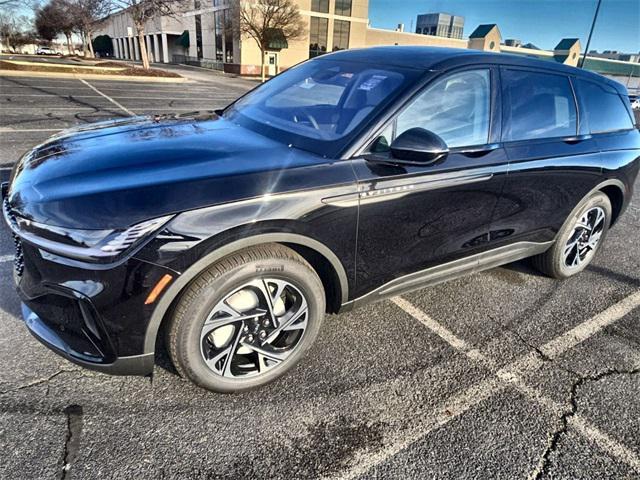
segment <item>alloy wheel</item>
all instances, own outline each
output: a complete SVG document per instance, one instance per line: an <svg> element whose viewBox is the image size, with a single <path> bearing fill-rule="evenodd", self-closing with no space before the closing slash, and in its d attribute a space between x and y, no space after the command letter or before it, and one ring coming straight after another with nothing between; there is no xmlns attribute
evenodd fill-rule
<svg viewBox="0 0 640 480"><path fill-rule="evenodd" d="M564 257L565 265L570 268L576 268L581 266L586 262L590 261L596 249L605 230L606 213L601 207L594 207L585 212L576 224L570 237L565 246L564 253Z"/></svg>
<svg viewBox="0 0 640 480"><path fill-rule="evenodd" d="M280 364L290 356L299 344L306 330L308 317L308 306L306 298L296 286L285 280L273 278L260 278L245 284L229 293L215 305L203 325L200 338L202 357L209 368L216 374L229 378L241 378L263 374Z"/></svg>

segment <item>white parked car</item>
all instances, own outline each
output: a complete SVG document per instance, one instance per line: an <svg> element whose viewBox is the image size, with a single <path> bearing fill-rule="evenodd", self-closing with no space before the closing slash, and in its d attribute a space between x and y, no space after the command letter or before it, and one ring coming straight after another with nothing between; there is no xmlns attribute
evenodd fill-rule
<svg viewBox="0 0 640 480"><path fill-rule="evenodd" d="M636 97L634 101L633 99L631 105L632 105L632 109L636 110L640 110L640 97Z"/></svg>
<svg viewBox="0 0 640 480"><path fill-rule="evenodd" d="M37 55L58 55L58 52L57 52L53 49L49 47L43 46L39 46L36 52Z"/></svg>

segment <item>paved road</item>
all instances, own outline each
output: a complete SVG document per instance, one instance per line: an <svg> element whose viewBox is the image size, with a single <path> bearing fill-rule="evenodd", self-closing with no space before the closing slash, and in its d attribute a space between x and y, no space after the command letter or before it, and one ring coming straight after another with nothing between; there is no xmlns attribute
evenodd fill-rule
<svg viewBox="0 0 640 480"><path fill-rule="evenodd" d="M138 115L212 109L223 107L256 84L250 81L225 76L217 73L198 73L199 82L190 84L154 83L96 80L58 79L18 77L0 77L0 167L11 165L21 154L57 131L69 127L116 117L126 117L133 113Z"/></svg>
<svg viewBox="0 0 640 480"><path fill-rule="evenodd" d="M0 365L0 451L4 452L0 478L367 478L567 478L640 478L640 244L636 241L640 224L640 200L636 200L612 233L594 265L578 277L560 283L538 275L523 262L454 281L326 319L315 347L291 375L261 390L241 395L226 396L207 393L176 376L165 355L160 353L153 378L111 377L77 368L54 355L31 338L19 319L19 305L11 285L11 243L6 227L0 227ZM96 98L80 81L1 79L3 100L15 109L1 118L3 128L55 128L125 113L106 99ZM245 87L220 77L208 84L149 87L96 82L90 84L137 113L170 108L216 108ZM41 140L48 132L2 134L3 161L10 163L29 143Z"/></svg>

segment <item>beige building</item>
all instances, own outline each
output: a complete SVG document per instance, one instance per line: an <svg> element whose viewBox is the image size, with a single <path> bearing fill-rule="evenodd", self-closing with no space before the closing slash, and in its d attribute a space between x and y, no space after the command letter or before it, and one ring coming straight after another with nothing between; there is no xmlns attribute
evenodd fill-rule
<svg viewBox="0 0 640 480"><path fill-rule="evenodd" d="M478 26L468 38L451 38L405 32L400 28L395 31L369 27L369 0L295 0L308 27L304 38L288 41L286 48L274 48L266 54L266 62L269 75L273 75L304 60L336 50L379 45L419 45L477 49L496 52L502 51L541 58L572 65L577 65L580 47L579 41L575 39L563 39L553 51L536 50L504 45L499 28L494 24ZM234 18L228 0L209 0L206 5L199 0L195 0L190 10L176 17L158 17L145 26L145 40L151 61L162 62L188 63L246 75L260 75L261 52L253 39L241 37L237 30L239 18ZM95 35L108 34L112 39L115 58L140 59L140 49L131 18L125 10L110 16Z"/></svg>

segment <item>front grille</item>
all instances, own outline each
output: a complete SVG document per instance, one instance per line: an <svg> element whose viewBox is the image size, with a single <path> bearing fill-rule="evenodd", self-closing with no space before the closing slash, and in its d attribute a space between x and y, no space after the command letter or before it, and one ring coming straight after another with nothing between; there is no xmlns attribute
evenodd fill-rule
<svg viewBox="0 0 640 480"><path fill-rule="evenodd" d="M22 246L20 238L12 231L12 234L15 247L14 269L17 276L21 277L24 271L24 260ZM5 217L13 230L17 230L18 226L16 218L11 209L7 198L5 198L3 202L3 208Z"/></svg>
<svg viewBox="0 0 640 480"><path fill-rule="evenodd" d="M18 277L22 277L24 270L24 259L22 247L20 239L17 235L13 234L13 238L15 246L15 251L14 266L15 272Z"/></svg>
<svg viewBox="0 0 640 480"><path fill-rule="evenodd" d="M16 216L13 213L11 208L9 204L8 198L4 198L3 203L3 208L5 216L12 229L17 229L18 227Z"/></svg>

